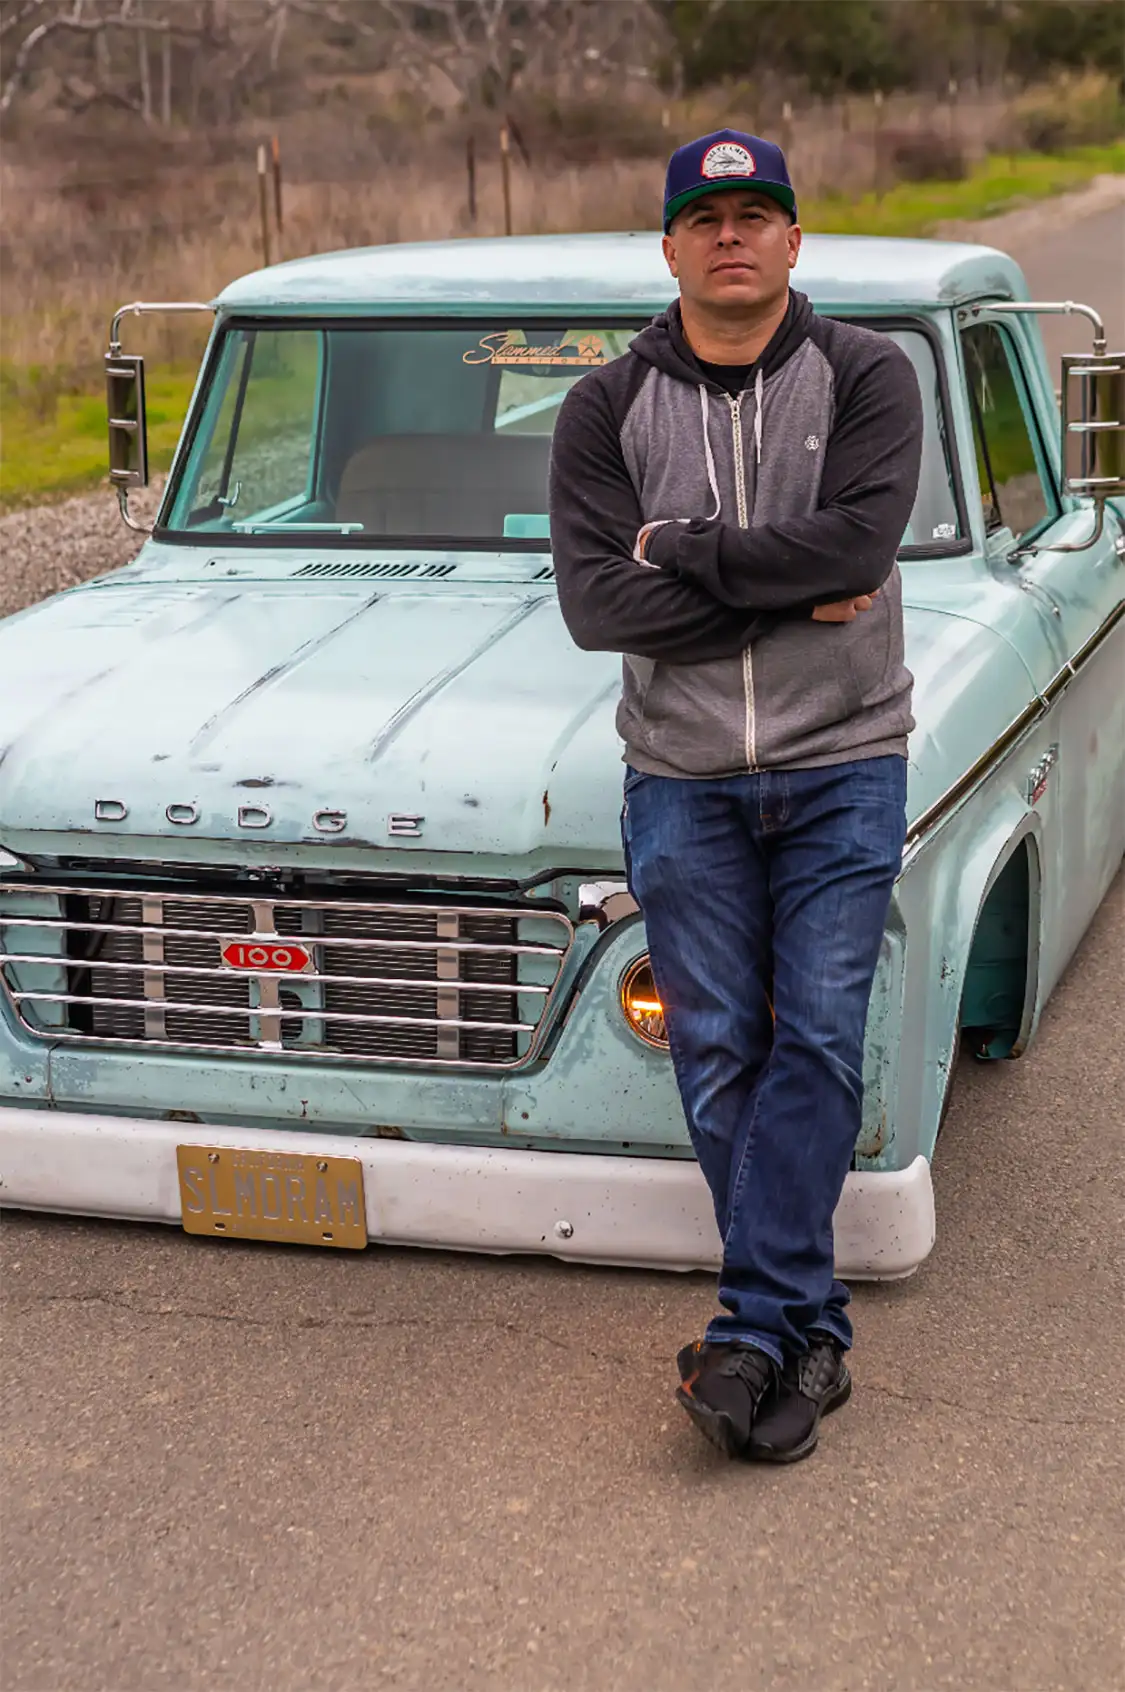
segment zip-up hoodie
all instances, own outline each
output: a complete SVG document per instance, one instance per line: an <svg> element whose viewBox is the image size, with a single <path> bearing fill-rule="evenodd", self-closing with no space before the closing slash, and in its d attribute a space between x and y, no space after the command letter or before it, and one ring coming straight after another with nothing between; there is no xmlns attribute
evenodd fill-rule
<svg viewBox="0 0 1125 1692"><path fill-rule="evenodd" d="M637 337L626 354L576 382L560 409L552 447L550 521L560 607L576 645L624 654L624 685L617 719L629 763L650 774L715 778L762 768L811 767L907 750L912 679L903 662L901 586L895 559L917 493L923 420L916 378L910 360L884 333L816 316L804 294L791 291L786 315L735 399L705 374L684 338L678 301ZM873 607L845 625L813 621L814 607L878 590Z"/></svg>

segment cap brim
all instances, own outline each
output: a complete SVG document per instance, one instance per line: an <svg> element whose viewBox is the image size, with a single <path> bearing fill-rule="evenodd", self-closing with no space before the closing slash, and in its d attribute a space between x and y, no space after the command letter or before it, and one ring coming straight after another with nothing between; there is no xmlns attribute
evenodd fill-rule
<svg viewBox="0 0 1125 1692"><path fill-rule="evenodd" d="M664 209L664 233L668 232L672 222L682 209L691 202L710 194L736 189L753 189L777 201L789 213L791 218L796 218L796 201L794 191L785 185L767 182L755 177L722 177L686 190L667 203Z"/></svg>

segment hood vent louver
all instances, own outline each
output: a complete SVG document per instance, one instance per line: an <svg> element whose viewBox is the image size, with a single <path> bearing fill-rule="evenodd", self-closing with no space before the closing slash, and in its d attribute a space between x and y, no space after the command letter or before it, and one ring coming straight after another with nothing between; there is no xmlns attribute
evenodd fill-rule
<svg viewBox="0 0 1125 1692"><path fill-rule="evenodd" d="M425 563L409 561L358 561L354 562L336 561L317 563L306 563L294 572L294 578L337 579L443 579L455 573L458 568L456 564Z"/></svg>

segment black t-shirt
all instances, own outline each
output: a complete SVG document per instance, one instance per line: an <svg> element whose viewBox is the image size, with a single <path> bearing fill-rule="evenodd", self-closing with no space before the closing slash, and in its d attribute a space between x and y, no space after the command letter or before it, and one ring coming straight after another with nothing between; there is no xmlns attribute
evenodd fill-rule
<svg viewBox="0 0 1125 1692"><path fill-rule="evenodd" d="M735 399L743 392L755 368L754 363L742 365L724 365L697 360L700 370L713 381L723 387Z"/></svg>

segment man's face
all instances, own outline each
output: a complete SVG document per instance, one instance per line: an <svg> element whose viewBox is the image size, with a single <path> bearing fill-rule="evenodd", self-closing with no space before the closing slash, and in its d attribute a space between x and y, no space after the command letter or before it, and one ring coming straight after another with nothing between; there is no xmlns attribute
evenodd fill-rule
<svg viewBox="0 0 1125 1692"><path fill-rule="evenodd" d="M755 189L730 189L713 192L689 203L677 217L662 243L666 260L684 298L700 305L738 310L769 304L783 296L800 249L801 231L777 201Z"/></svg>

